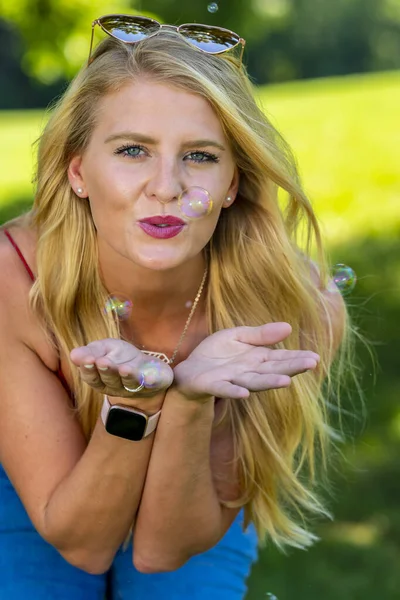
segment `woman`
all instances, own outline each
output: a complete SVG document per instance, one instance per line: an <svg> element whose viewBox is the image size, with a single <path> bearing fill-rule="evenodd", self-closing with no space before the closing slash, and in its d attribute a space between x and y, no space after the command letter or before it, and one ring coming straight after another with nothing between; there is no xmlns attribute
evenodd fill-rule
<svg viewBox="0 0 400 600"><path fill-rule="evenodd" d="M203 26L158 29L155 23L141 18L121 16L95 21L108 33L54 110L40 141L36 199L32 212L5 226L0 235L0 408L0 459L3 466L0 493L0 596L10 599L85 598L140 598L242 598L257 544L267 536L277 544L307 547L315 537L303 527L303 514L326 514L313 489L316 451L324 459L329 431L321 387L347 326L341 295L326 288L324 257L316 219L301 186L289 150L256 105L250 85L233 47L245 44L234 33ZM321 277L308 256L313 235L319 252ZM289 192L285 219L276 195L279 187ZM306 243L302 248L296 237L302 220L306 225Z"/></svg>

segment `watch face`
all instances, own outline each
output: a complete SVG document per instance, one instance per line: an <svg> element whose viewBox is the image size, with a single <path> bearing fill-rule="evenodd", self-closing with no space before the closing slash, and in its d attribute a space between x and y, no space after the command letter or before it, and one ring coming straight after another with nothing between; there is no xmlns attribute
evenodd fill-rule
<svg viewBox="0 0 400 600"><path fill-rule="evenodd" d="M133 441L138 441L142 439L146 428L147 420L144 415L138 414L117 406L113 406L109 411L105 427L107 432L113 435Z"/></svg>

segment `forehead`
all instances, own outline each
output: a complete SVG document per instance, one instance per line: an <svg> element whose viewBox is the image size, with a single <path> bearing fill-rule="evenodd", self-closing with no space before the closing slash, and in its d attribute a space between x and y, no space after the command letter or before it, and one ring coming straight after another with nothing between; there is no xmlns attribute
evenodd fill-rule
<svg viewBox="0 0 400 600"><path fill-rule="evenodd" d="M226 139L219 119L209 102L204 98L197 94L166 84L144 81L139 81L127 84L119 90L104 97L100 103L96 129L110 134L122 131L146 132L157 138L164 131L174 131L182 133L204 137L208 133L221 140Z"/></svg>

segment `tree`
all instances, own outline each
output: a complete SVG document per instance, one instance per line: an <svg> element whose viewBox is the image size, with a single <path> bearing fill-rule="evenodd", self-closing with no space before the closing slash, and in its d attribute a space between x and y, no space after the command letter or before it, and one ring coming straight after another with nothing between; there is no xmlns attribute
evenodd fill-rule
<svg viewBox="0 0 400 600"><path fill-rule="evenodd" d="M114 13L147 14L169 24L196 22L218 25L236 31L247 40L246 57L250 73L258 83L388 69L400 68L400 0L216 0L218 11L213 13L208 11L209 0L191 0L187 3L180 0L97 0L94 7L89 0L0 0L0 16L15 28L22 41L22 69L46 85L71 78L86 59L90 36L90 22L102 14ZM2 76L0 65L0 81Z"/></svg>
<svg viewBox="0 0 400 600"><path fill-rule="evenodd" d="M20 32L25 45L25 51L22 60L22 66L25 71L43 83L50 84L62 78L69 78L73 76L87 57L90 39L90 23L101 14L131 12L131 0L97 0L94 5L88 0L11 0L0 0L0 15Z"/></svg>

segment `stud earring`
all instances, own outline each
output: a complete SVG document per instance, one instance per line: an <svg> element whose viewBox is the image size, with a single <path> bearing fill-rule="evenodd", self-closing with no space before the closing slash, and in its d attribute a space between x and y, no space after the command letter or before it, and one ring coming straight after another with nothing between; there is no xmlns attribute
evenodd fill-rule
<svg viewBox="0 0 400 600"><path fill-rule="evenodd" d="M77 189L77 193L80 194L84 193L83 192L83 188L79 187Z"/></svg>

